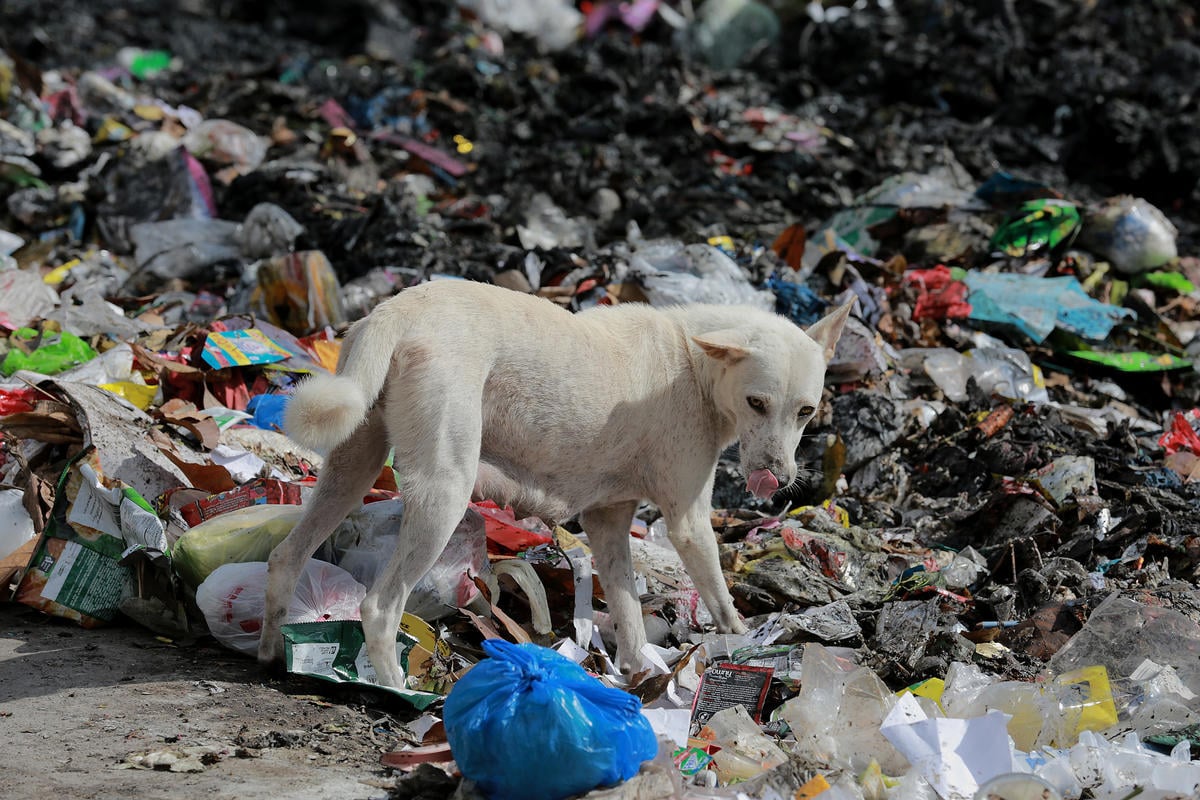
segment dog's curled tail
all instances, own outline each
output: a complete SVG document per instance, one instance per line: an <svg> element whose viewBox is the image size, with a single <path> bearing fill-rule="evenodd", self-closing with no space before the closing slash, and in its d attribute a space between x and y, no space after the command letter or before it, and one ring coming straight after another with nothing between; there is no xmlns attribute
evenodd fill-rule
<svg viewBox="0 0 1200 800"><path fill-rule="evenodd" d="M386 347L381 350L362 348L363 352L356 352L355 346L370 318L352 327L343 345L336 375L317 374L300 383L286 406L284 424L287 435L300 444L325 455L350 437L363 422L383 387L391 365L393 347Z"/></svg>
<svg viewBox="0 0 1200 800"><path fill-rule="evenodd" d="M369 403L358 383L347 375L328 375L318 374L300 383L287 405L284 419L287 435L300 444L321 453L327 453L347 439L363 421L369 408Z"/></svg>

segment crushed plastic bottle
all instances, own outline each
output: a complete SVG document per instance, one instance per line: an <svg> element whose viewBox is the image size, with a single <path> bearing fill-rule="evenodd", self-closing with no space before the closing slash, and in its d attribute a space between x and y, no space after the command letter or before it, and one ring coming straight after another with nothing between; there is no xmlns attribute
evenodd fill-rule
<svg viewBox="0 0 1200 800"><path fill-rule="evenodd" d="M962 353L946 348L913 348L901 352L901 362L907 369L921 369L940 388L947 398L955 402L964 402L967 398L967 381L973 377L984 394L995 394L1008 399L1037 403L1049 402L1049 397L1041 372L1024 351L989 342L987 346L975 348Z"/></svg>
<svg viewBox="0 0 1200 800"><path fill-rule="evenodd" d="M750 779L787 761L787 754L769 737L765 735L742 705L734 705L716 713L708 720L702 733L712 735L712 741L722 748L712 756L719 781L724 785Z"/></svg>

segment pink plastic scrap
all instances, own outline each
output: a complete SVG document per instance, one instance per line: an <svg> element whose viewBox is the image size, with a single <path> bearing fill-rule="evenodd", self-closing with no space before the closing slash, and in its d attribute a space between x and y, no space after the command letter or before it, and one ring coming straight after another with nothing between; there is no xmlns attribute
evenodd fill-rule
<svg viewBox="0 0 1200 800"><path fill-rule="evenodd" d="M644 30L657 12L660 4L659 0L635 0L631 2L602 2L594 4L586 16L585 29L587 36L593 37L599 34L608 22L614 19L620 19L625 26L636 32Z"/></svg>

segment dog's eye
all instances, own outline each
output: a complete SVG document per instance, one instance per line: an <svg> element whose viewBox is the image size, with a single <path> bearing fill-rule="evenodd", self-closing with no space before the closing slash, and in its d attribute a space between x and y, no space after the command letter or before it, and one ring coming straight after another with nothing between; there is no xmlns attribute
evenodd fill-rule
<svg viewBox="0 0 1200 800"><path fill-rule="evenodd" d="M815 411L815 408L811 406L803 406L798 413L798 419L804 419L809 417L813 415Z"/></svg>
<svg viewBox="0 0 1200 800"><path fill-rule="evenodd" d="M766 408L766 402L763 398L754 396L749 396L746 398L749 406L754 410L758 412L765 412Z"/></svg>

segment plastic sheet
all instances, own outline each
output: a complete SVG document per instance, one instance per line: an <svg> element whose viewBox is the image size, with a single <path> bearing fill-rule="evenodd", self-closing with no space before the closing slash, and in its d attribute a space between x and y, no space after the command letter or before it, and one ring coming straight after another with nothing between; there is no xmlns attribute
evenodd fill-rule
<svg viewBox="0 0 1200 800"><path fill-rule="evenodd" d="M33 522L23 504L23 490L0 487L0 559L4 558L23 545L34 536Z"/></svg>
<svg viewBox="0 0 1200 800"><path fill-rule="evenodd" d="M199 219L174 219L160 222L150 222L133 225L130 234L136 248L135 257L139 270L161 279L194 277L213 265L228 261L240 262L242 254L234 238L238 228L237 223L221 220Z"/></svg>
<svg viewBox="0 0 1200 800"><path fill-rule="evenodd" d="M454 530L447 545L429 571L413 586L405 611L427 621L440 618L470 604L480 594L472 577L482 577L489 572L483 523L478 514L469 511ZM372 586L378 573L388 562L395 549L404 512L404 503L400 500L386 500L368 504L348 517L332 538L337 563L366 585Z"/></svg>
<svg viewBox="0 0 1200 800"><path fill-rule="evenodd" d="M296 240L305 230L287 211L277 205L270 203L260 203L253 207L235 233L235 239L245 255L251 258L266 258L291 251Z"/></svg>
<svg viewBox="0 0 1200 800"><path fill-rule="evenodd" d="M15 331L11 338L32 343L40 336L41 340L30 354L18 349L11 349L0 364L0 373L9 376L21 369L47 375L54 375L91 360L97 356L96 352L84 341L70 332L50 332L42 333L26 327Z"/></svg>
<svg viewBox="0 0 1200 800"><path fill-rule="evenodd" d="M876 759L886 774L898 774L906 768L906 762L880 732L880 726L898 699L871 670L838 657L833 651L818 644L806 644L802 664L801 689L797 696L785 702L780 713L797 737L797 752L821 761L859 772Z"/></svg>
<svg viewBox="0 0 1200 800"><path fill-rule="evenodd" d="M503 31L524 34L534 38L545 49L553 51L565 48L577 39L584 17L568 0L463 0L461 5L474 11L485 24Z"/></svg>
<svg viewBox="0 0 1200 800"><path fill-rule="evenodd" d="M964 279L970 291L968 300L972 308L970 317L972 321L994 325L1013 330L1039 343L1045 340L1056 327L1091 341L1103 341L1120 321L1135 319L1134 311L1099 302L1088 296L1074 277L1042 278L1018 274L969 272Z"/></svg>
<svg viewBox="0 0 1200 800"><path fill-rule="evenodd" d="M1092 612L1083 628L1051 659L1049 665L1052 670L1063 672L1094 664L1105 665L1113 677L1128 677L1146 659L1174 668L1183 684L1193 693L1200 694L1200 625L1182 613L1173 609L1141 604L1134 600L1112 594Z"/></svg>

